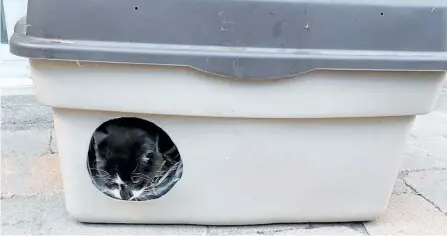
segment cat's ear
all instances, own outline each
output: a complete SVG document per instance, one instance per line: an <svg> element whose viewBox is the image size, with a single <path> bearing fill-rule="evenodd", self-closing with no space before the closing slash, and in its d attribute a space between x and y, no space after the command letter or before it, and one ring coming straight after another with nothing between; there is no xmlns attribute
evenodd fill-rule
<svg viewBox="0 0 447 236"><path fill-rule="evenodd" d="M107 137L108 136L107 133L105 133L101 131L96 131L93 136L96 143L98 144L104 141Z"/></svg>

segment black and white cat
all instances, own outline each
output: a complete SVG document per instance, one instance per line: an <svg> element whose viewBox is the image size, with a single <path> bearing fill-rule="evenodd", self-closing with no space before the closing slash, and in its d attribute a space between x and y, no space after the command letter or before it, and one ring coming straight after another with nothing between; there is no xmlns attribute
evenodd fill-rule
<svg viewBox="0 0 447 236"><path fill-rule="evenodd" d="M180 156L176 147L167 135L159 128L150 122L135 118L119 118L105 123L98 128L93 135L90 145L88 165L95 185L104 193L116 199L140 201L154 198L147 195L157 195L156 189L157 185L166 180L166 176L171 174L173 168L177 168L181 163Z"/></svg>

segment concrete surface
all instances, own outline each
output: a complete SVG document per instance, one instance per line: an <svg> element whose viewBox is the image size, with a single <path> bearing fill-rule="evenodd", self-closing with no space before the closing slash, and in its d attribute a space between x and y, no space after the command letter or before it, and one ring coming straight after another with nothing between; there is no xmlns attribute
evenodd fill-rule
<svg viewBox="0 0 447 236"><path fill-rule="evenodd" d="M371 235L447 235L447 216L434 207L421 196L413 194L402 194L400 195L393 195L386 213L381 217L375 221L365 223L366 230Z"/></svg>
<svg viewBox="0 0 447 236"><path fill-rule="evenodd" d="M395 186L386 214L373 222L334 224L295 224L233 227L125 225L82 224L74 221L66 214L63 201L63 191L59 169L59 160L50 109L38 103L29 92L13 92L9 90L2 90L1 103L1 131L1 153L2 157L1 188L1 230L2 234L26 234L37 235L86 234L103 235L108 234L131 235L162 234L203 235L370 235L430 235L447 235L447 114L440 110L417 118L406 150L401 172Z"/></svg>
<svg viewBox="0 0 447 236"><path fill-rule="evenodd" d="M404 179L408 186L413 189L416 193L420 195L427 201L432 204L435 208L444 213L447 213L447 175L445 170L439 169L441 170L435 170L428 172L424 171L418 172L413 172L409 173Z"/></svg>

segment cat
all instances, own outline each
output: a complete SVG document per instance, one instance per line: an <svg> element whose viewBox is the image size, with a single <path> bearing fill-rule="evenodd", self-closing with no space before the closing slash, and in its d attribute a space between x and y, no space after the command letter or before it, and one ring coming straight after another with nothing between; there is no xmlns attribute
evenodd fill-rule
<svg viewBox="0 0 447 236"><path fill-rule="evenodd" d="M95 184L101 191L107 195L117 199L135 201L147 200L149 195L158 195L154 190L157 180L161 180L160 172L164 172L177 166L180 161L180 155L176 147L167 135L159 128L150 122L134 118L119 118L105 123L99 127L94 133L90 144L89 157L89 168Z"/></svg>

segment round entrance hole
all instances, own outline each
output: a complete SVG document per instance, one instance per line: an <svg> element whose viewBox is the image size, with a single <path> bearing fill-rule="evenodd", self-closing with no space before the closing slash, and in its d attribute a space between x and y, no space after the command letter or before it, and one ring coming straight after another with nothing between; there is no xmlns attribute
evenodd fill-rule
<svg viewBox="0 0 447 236"><path fill-rule="evenodd" d="M183 165L179 151L174 143L166 132L153 123L139 118L127 117L123 117L106 121L97 128L91 137L88 153L87 168L93 183L100 191L110 197L121 200L134 201L145 201L159 198L171 190L174 185L180 180L183 170Z"/></svg>

